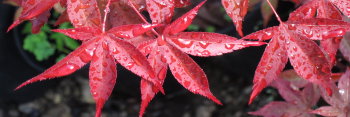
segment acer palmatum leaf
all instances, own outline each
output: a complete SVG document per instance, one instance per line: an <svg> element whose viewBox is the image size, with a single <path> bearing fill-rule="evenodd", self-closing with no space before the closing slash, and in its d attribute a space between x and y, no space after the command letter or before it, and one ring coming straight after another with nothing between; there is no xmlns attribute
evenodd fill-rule
<svg viewBox="0 0 350 117"><path fill-rule="evenodd" d="M306 19L315 17L320 18L332 19L337 20L342 20L342 18L341 14L338 10L332 3L327 0L314 0L308 2L300 7L298 9L291 13L289 20L293 21L294 20ZM338 37L330 37L329 39L327 35L323 35L321 38L322 40L320 46L325 52L328 55L330 68L331 66L332 68L335 63L335 57L337 50L338 50L340 41L339 38L341 38L343 34ZM331 29L325 28L322 30L327 31L323 33L331 34L326 30L331 30L330 32L334 31L332 35L336 35L336 33L344 33L343 29L347 26L340 26L336 29ZM310 33L318 32L315 34L323 34L319 32L319 30L314 31L310 30L306 31L301 30L301 32L305 32L307 36L310 36L310 38L316 38L314 37L318 35L313 35ZM338 25L342 23L337 21L333 21L330 23L335 23L335 25ZM328 21L322 24L330 25ZM318 38L317 36L316 39Z"/></svg>
<svg viewBox="0 0 350 117"><path fill-rule="evenodd" d="M236 27L236 29L240 36L243 36L242 25L242 21L243 21L248 9L248 0L221 0L222 4L224 7L227 13L231 18Z"/></svg>
<svg viewBox="0 0 350 117"><path fill-rule="evenodd" d="M323 106L311 112L313 113L325 116L333 116L342 117L349 116L349 112L350 98L349 93L350 95L350 72L349 67L344 74L341 77L338 82L338 89L335 88L334 95L331 96L325 95L323 89L322 95L323 99L329 104L332 106Z"/></svg>
<svg viewBox="0 0 350 117"><path fill-rule="evenodd" d="M285 66L288 60L285 44L284 45L285 42L279 39L277 38L279 37L273 37L267 47L266 46L265 51L256 69L253 82L254 83L253 88L249 102L249 104L251 104L253 100L266 86L279 77L279 75Z"/></svg>
<svg viewBox="0 0 350 117"><path fill-rule="evenodd" d="M95 12L100 10L98 10L97 1L95 0L67 0L67 11L69 18L71 22L75 28L86 27L98 28L102 28L101 23L102 23L101 16L100 12Z"/></svg>
<svg viewBox="0 0 350 117"><path fill-rule="evenodd" d="M96 103L96 117L99 117L101 113L101 110L105 102L108 98L112 91L115 83L116 77L116 70L115 72L116 61L127 69L140 76L149 82L157 88L162 92L164 92L160 84L160 82L156 76L146 57L140 52L131 44L123 40L119 36L122 35L124 39L126 34L130 37L138 36L147 31L153 28L158 25L146 24L144 25L140 24L138 25L128 25L117 27L110 31L104 32L98 27L94 27L96 25L92 25L93 27L82 27L74 29L58 29L54 31L63 33L70 37L75 38L79 40L83 40L83 45L74 51L64 59L58 63L42 74L26 82L18 87L17 89L27 84L35 81L42 80L50 78L68 75L81 67L85 64L91 61L90 71L89 75L90 79L91 94L92 94ZM129 27L129 31L127 30Z"/></svg>
<svg viewBox="0 0 350 117"><path fill-rule="evenodd" d="M149 57L150 63L157 61L161 64L169 65L170 70L180 84L187 89L193 93L202 95L210 99L219 104L222 103L214 97L209 88L207 78L203 71L186 53L198 56L215 56L230 52L239 49L250 46L259 46L266 43L262 42L253 42L241 40L237 40L236 38L221 34L214 33L200 32L182 32L189 26L196 15L199 9L204 3L204 1L188 12L170 24L165 27L163 32L159 33L160 35L156 39L145 41L137 47L145 54L150 53ZM142 94L142 98L141 111L139 116L142 116L143 113L150 100L151 100L158 91L156 90L151 90L152 84L146 82L142 82L140 87L148 87L145 89L141 89L141 91L146 90ZM162 65L163 66L153 66L156 72L160 77L161 81L166 72L166 67ZM156 51L156 54L151 52Z"/></svg>
<svg viewBox="0 0 350 117"><path fill-rule="evenodd" d="M309 37L313 37L313 35L324 35L319 37L325 37L329 38L334 37L338 37L344 35L347 30L349 24L345 22L326 19L313 18L309 19L301 20L305 23L296 23L297 21L292 21L280 24L279 28L271 28L259 31L242 38L247 39L249 38L254 39L265 40L269 37L277 37L278 40L284 41L285 46L287 53L292 65L298 74L303 78L314 83L318 84L327 89L329 95L331 95L331 91L330 87L331 83L331 73L329 64L326 67L325 63L328 63L328 61L326 57L316 43L309 39L306 34L311 34L301 32L302 29L309 31L314 31L317 29L321 34L315 32ZM261 88L266 85L270 85L264 80L255 80L254 84L258 84L254 88L254 90L258 90L252 92L251 101L255 97ZM322 30L320 32L320 29L328 28L336 30L343 25L341 31L329 32ZM260 79L275 79L270 77ZM277 67L276 65L272 65L272 67ZM328 21L335 21L334 23ZM329 22L329 25L325 25ZM320 24L319 28L317 24Z"/></svg>
<svg viewBox="0 0 350 117"><path fill-rule="evenodd" d="M36 33L40 31L40 27L46 22L48 17L49 17L49 10L60 0L25 0L27 1L22 1L21 7L23 7L23 9L20 16L18 17L8 29L7 32L9 31L18 25L22 22L26 20L32 20L34 25L33 28L34 30L31 32Z"/></svg>

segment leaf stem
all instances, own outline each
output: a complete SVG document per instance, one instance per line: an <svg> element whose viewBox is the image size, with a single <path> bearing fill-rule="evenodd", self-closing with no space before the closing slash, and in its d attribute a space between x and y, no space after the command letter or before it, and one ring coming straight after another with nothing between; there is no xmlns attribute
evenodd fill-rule
<svg viewBox="0 0 350 117"><path fill-rule="evenodd" d="M131 1L132 0L128 0L128 1L130 5L137 14L142 20L144 23L149 24L150 24L144 17L141 13L140 15L140 13ZM158 38L159 36L158 32L156 32L153 28L152 31Z"/></svg>
<svg viewBox="0 0 350 117"><path fill-rule="evenodd" d="M110 11L110 8L109 7L111 3L111 0L108 0L106 6L105 10L103 11L105 12L103 21L102 26L102 32L105 32L106 28L107 15Z"/></svg>
<svg viewBox="0 0 350 117"><path fill-rule="evenodd" d="M281 19L275 10L273 6L270 2L269 0L266 0L268 3L270 7L274 13L277 19L280 23L283 23Z"/></svg>

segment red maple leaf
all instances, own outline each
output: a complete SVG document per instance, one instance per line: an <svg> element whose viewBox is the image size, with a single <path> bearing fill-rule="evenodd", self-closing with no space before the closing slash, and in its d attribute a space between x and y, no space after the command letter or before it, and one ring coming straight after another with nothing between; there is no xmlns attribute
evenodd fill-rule
<svg viewBox="0 0 350 117"><path fill-rule="evenodd" d="M242 39L253 39L266 40L272 38L267 46L255 73L253 91L251 95L250 104L256 96L261 92L261 90L271 83L274 80L276 80L287 62L288 58L298 75L306 79L311 82L315 83L321 86L326 89L329 95L332 93L331 88L332 85L331 80L331 68L329 64L325 66L325 63L329 63L326 57L318 45L310 39L319 40L323 40L336 37L340 37L344 35L349 29L350 24L339 20L329 19L315 18L292 20L291 16L287 22L283 22L278 18L281 24L277 27L273 27L256 32L245 37Z"/></svg>
<svg viewBox="0 0 350 117"><path fill-rule="evenodd" d="M334 88L334 93L332 96L326 95L324 92L326 91L321 90L321 92L323 99L331 106L323 106L311 112L317 114L324 116L331 116L344 117L349 116L349 110L350 100L349 96L350 92L350 69L347 69L347 70L341 77L338 82L338 88Z"/></svg>
<svg viewBox="0 0 350 117"><path fill-rule="evenodd" d="M199 9L204 3L204 1L178 19L173 22L165 27L164 29L156 39L146 41L138 46L143 53L149 54L148 60L161 81L163 82L165 78L168 66L176 79L181 85L193 93L202 95L210 99L219 104L222 103L217 99L216 99L210 91L207 78L205 74L201 68L187 55L185 53L196 56L200 56L204 57L221 55L227 53L250 46L259 46L265 43L261 42L253 42L238 40L236 38L221 34L204 32L182 32L191 24ZM142 102L141 106L140 117L143 114L148 104L159 90L155 89L148 81L142 80L141 85Z"/></svg>
<svg viewBox="0 0 350 117"><path fill-rule="evenodd" d="M73 23L77 27L74 29L58 29L54 31L63 33L68 36L83 41L82 45L62 60L39 75L27 81L16 88L17 89L34 82L68 75L74 72L89 62L91 62L90 67L89 78L91 90L90 91L96 103L96 117L99 117L104 104L109 97L113 89L116 82L116 64L119 63L127 69L140 76L149 82L163 92L160 83L155 74L146 57L140 52L130 43L121 38L133 38L155 27L156 25L147 24L143 25L139 24L121 26L112 28L107 31L105 26L108 13L110 9L111 0L105 6L103 21L101 18L100 12L93 12L98 8L95 0L75 1L77 0L68 0L68 12ZM82 10L70 11L73 9L79 9L88 4L88 5L94 5ZM87 16L90 18L77 18L74 16Z"/></svg>
<svg viewBox="0 0 350 117"><path fill-rule="evenodd" d="M310 117L314 117L314 115L310 113L312 107L316 105L320 97L320 93L317 87L311 83L303 84L305 86L299 87L292 87L298 85L299 81L297 84L292 84L297 82L290 82L283 79L276 79L272 84L273 87L277 89L279 93L285 101L274 101L269 103L257 111L253 112L249 112L249 114L256 115L258 115L266 117L282 117L287 116Z"/></svg>
<svg viewBox="0 0 350 117"><path fill-rule="evenodd" d="M342 16L338 9L330 2L327 0L312 0L314 1L309 1L290 14L290 16L289 20L292 21L302 19L314 18L314 17L318 18L322 18L333 19L342 20ZM339 47L341 36L339 37L338 37L327 39L327 37L321 37L324 39L320 41L320 47L327 53L329 62L332 68L335 63L336 56L335 58L335 56ZM343 32L342 32L338 30L338 33L345 33ZM331 30L331 32L335 30ZM315 38L310 38L313 39Z"/></svg>
<svg viewBox="0 0 350 117"><path fill-rule="evenodd" d="M32 27L32 31L33 33L37 33L39 32L41 27L43 26L46 21L47 23L48 18L50 15L50 10L54 5L55 4L59 2L61 0L27 0L23 1L15 1L19 3L21 2L20 7L21 5L23 9L20 16L18 18L8 29L7 31L9 31L22 22L26 20L31 20L33 26Z"/></svg>

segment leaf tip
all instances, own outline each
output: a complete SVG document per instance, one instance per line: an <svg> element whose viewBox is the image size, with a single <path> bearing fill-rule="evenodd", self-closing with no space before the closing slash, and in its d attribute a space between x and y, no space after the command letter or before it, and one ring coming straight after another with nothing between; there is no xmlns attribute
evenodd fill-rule
<svg viewBox="0 0 350 117"><path fill-rule="evenodd" d="M17 20L12 23L14 24L11 24L7 30L7 32L8 32L18 25L19 23L20 25L21 21Z"/></svg>
<svg viewBox="0 0 350 117"><path fill-rule="evenodd" d="M95 117L101 117L101 114L103 106L105 102L105 100L101 98L99 98L96 102L96 112Z"/></svg>
<svg viewBox="0 0 350 117"><path fill-rule="evenodd" d="M266 87L266 80L264 79L262 79L258 82L254 83L253 88L253 90L250 97L248 104L251 104L253 101L262 90L263 89Z"/></svg>

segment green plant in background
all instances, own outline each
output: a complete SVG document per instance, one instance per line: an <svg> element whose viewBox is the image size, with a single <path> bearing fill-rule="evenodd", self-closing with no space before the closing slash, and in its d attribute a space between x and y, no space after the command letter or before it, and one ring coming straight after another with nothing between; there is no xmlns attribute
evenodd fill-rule
<svg viewBox="0 0 350 117"><path fill-rule="evenodd" d="M36 60L38 61L42 61L46 60L52 56L54 55L58 55L58 57L56 57L56 62L57 62L63 58L69 53L80 45L77 41L72 39L67 36L63 35L63 34L50 31L53 28L46 24L41 28L41 32L37 34L32 34L31 31L31 23L27 22L29 23L26 23L22 32L23 34L27 35L24 40L23 45L24 50L28 51L34 55ZM63 23L57 28L62 29L72 28L71 24L69 23Z"/></svg>

